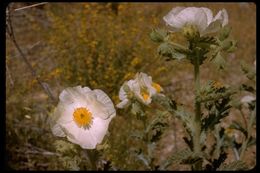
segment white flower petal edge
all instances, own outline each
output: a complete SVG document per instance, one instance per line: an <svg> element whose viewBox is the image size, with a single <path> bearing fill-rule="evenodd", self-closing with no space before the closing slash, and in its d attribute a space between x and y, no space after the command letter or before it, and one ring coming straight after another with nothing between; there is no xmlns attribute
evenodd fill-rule
<svg viewBox="0 0 260 173"><path fill-rule="evenodd" d="M59 124L54 124L54 126L52 128L52 133L56 136L61 137L65 137L66 136L64 132L62 130Z"/></svg>
<svg viewBox="0 0 260 173"><path fill-rule="evenodd" d="M167 24L171 26L172 27L172 31L176 31L180 30L179 27L180 29L183 25L183 22L178 20L177 20L175 16L179 13L184 9L186 8L182 7L175 7L177 8L173 8L167 15L163 17L163 19L166 23Z"/></svg>
<svg viewBox="0 0 260 173"><path fill-rule="evenodd" d="M113 104L111 100L103 91L98 89L92 90L87 87L82 88L81 86L67 88L62 91L59 97L60 101L57 107L54 112L52 120L51 128L52 132L55 136L63 137L67 137L68 140L74 143L79 145L85 149L94 149L97 144L101 143L108 129L110 121L116 116L116 112ZM74 115L77 109L85 110L85 112L80 112L78 119L75 119ZM83 120L79 118L85 113ZM79 124L84 125L79 127ZM82 128L86 125L86 128Z"/></svg>
<svg viewBox="0 0 260 173"><path fill-rule="evenodd" d="M131 100L125 99L124 100L117 104L116 107L121 108L127 107L131 102L129 101Z"/></svg>
<svg viewBox="0 0 260 173"><path fill-rule="evenodd" d="M246 95L248 96L244 96L241 100L242 103L248 103L252 101L256 100L256 98L252 96Z"/></svg>
<svg viewBox="0 0 260 173"><path fill-rule="evenodd" d="M137 82L134 80L130 80L125 82L124 83L120 88L119 93L119 98L121 101L120 103L115 106L118 108L123 108L129 106L131 102L130 101L128 97L131 93L138 88ZM124 90L127 88L128 91Z"/></svg>
<svg viewBox="0 0 260 173"><path fill-rule="evenodd" d="M228 24L228 17L227 10L223 9L217 13L217 15L213 18L212 12L210 9L203 7L197 8L199 7L186 7L188 8L180 7L176 7L171 10L167 15L163 17L163 19L166 23L168 25L172 27L172 31L179 31L184 27L187 25L193 25L197 27L199 32L200 32L200 35L204 35L210 33L216 32L217 31L222 27Z"/></svg>
<svg viewBox="0 0 260 173"><path fill-rule="evenodd" d="M115 110L112 100L101 90L99 89L95 89L94 92L96 93L97 99L98 102L95 102L96 105L100 104L99 105L99 109L102 110L103 110L101 115L98 115L100 118L105 119L109 118L110 116L115 114L116 113Z"/></svg>

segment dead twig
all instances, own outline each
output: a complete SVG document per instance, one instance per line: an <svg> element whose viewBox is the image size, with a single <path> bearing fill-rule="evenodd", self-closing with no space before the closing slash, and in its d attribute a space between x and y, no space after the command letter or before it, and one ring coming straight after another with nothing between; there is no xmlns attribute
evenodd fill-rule
<svg viewBox="0 0 260 173"><path fill-rule="evenodd" d="M7 23L6 25L8 34L11 40L14 44L16 48L20 54L23 60L26 64L31 72L31 73L33 76L43 89L48 95L54 103L56 103L56 99L55 98L51 92L49 88L47 83L42 82L38 76L37 77L36 71L35 71L25 55L18 44L15 37L13 29L12 22L11 18L12 18L10 6L8 6L7 11Z"/></svg>
<svg viewBox="0 0 260 173"><path fill-rule="evenodd" d="M14 10L14 11L18 11L30 8L42 5L49 3L47 2L41 2L43 3L39 3L27 6L15 9Z"/></svg>
<svg viewBox="0 0 260 173"><path fill-rule="evenodd" d="M13 81L12 76L7 64L6 65L6 72L8 75L8 76L11 86L12 89L14 86L14 79Z"/></svg>
<svg viewBox="0 0 260 173"><path fill-rule="evenodd" d="M25 145L26 147L31 149L30 151L26 151L25 153L30 154L40 154L50 156L61 156L61 154L48 151L48 150L31 145L33 144L27 143Z"/></svg>

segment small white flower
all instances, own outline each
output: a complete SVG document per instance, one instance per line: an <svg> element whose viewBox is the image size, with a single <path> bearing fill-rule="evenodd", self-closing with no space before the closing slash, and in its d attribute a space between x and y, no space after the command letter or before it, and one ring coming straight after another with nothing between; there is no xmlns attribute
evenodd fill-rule
<svg viewBox="0 0 260 173"><path fill-rule="evenodd" d="M244 96L241 100L242 103L249 103L255 100L255 97L248 95L246 96Z"/></svg>
<svg viewBox="0 0 260 173"><path fill-rule="evenodd" d="M178 7L174 8L165 16L163 18L166 23L167 24L171 26L173 32L174 31L179 31L185 27L186 26L195 26L201 35L204 35L210 33L216 32L222 27L228 24L228 17L227 10L223 9L217 13L217 14L213 19L213 15L211 10L207 8L201 7L200 8L194 7L190 7L186 8L182 7Z"/></svg>
<svg viewBox="0 0 260 173"><path fill-rule="evenodd" d="M56 136L63 137L67 137L67 139L73 143L80 145L83 149L95 149L96 145L101 143L108 129L109 124L111 120L116 114L114 106L111 100L103 91L98 89L92 90L87 87L82 88L80 85L76 87L70 87L63 90L59 97L60 101L53 115L52 133Z"/></svg>
<svg viewBox="0 0 260 173"><path fill-rule="evenodd" d="M140 72L135 75L135 79L127 81L123 85L120 89L119 93L119 97L121 101L117 106L119 108L123 108L128 106L131 102L131 98L134 97L144 104L148 105L149 104L150 104L152 100L151 97L154 95L159 93L163 90L159 84L152 82L152 80L151 76L148 76L147 74Z"/></svg>

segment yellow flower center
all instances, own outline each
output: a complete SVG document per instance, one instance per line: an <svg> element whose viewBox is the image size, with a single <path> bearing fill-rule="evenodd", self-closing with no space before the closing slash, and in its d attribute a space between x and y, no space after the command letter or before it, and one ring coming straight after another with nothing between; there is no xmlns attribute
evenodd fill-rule
<svg viewBox="0 0 260 173"><path fill-rule="evenodd" d="M225 86L221 83L217 81L214 81L213 83L213 87L217 89L220 89L224 87Z"/></svg>
<svg viewBox="0 0 260 173"><path fill-rule="evenodd" d="M162 91L160 90L162 90L160 85L156 83L152 83L152 85L156 90L158 93Z"/></svg>
<svg viewBox="0 0 260 173"><path fill-rule="evenodd" d="M141 92L141 94L144 100L147 101L149 98L149 94L147 90L148 89L142 89Z"/></svg>
<svg viewBox="0 0 260 173"><path fill-rule="evenodd" d="M92 114L87 108L82 107L75 109L75 110L73 114L74 121L75 121L77 125L81 128L82 126L85 130L87 128L89 129L92 123L93 117L92 118Z"/></svg>
<svg viewBox="0 0 260 173"><path fill-rule="evenodd" d="M227 135L230 137L232 137L234 130L230 128L229 128L225 129L226 136Z"/></svg>

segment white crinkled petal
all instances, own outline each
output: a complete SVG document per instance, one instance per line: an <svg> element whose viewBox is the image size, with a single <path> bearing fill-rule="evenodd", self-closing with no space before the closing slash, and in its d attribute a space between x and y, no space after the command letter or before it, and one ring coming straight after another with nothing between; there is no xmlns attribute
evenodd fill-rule
<svg viewBox="0 0 260 173"><path fill-rule="evenodd" d="M223 17L223 10L222 10L218 12L215 17L214 17L212 22L218 20L222 21L220 22L223 23L223 21L224 17L223 19L224 15Z"/></svg>
<svg viewBox="0 0 260 173"><path fill-rule="evenodd" d="M65 137L66 135L63 131L59 124L55 124L51 129L52 133L56 136L61 137Z"/></svg>
<svg viewBox="0 0 260 173"><path fill-rule="evenodd" d="M207 27L208 26L207 21L207 16L204 10L200 9L200 11L199 9L195 15L195 19L193 24L196 25L200 33L202 33Z"/></svg>
<svg viewBox="0 0 260 173"><path fill-rule="evenodd" d="M203 10L207 17L207 25L208 25L212 22L213 18L213 15L211 10L207 8L201 7L202 11Z"/></svg>
<svg viewBox="0 0 260 173"><path fill-rule="evenodd" d="M84 87L81 89L81 93L82 91L85 95L86 94L90 91L92 90L88 87Z"/></svg>
<svg viewBox="0 0 260 173"><path fill-rule="evenodd" d="M94 92L95 92L97 96L97 100L101 102L102 103L103 103L105 109L106 107L107 115L109 116L106 116L106 118L102 117L104 118L102 119L105 119L108 117L112 115L113 114L115 114L116 110L115 111L114 105L112 101L103 91L99 89L95 89Z"/></svg>
<svg viewBox="0 0 260 173"><path fill-rule="evenodd" d="M223 20L222 27L228 24L228 14L226 10L224 8L222 11Z"/></svg>
<svg viewBox="0 0 260 173"><path fill-rule="evenodd" d="M109 125L110 121L111 121L115 114L113 114L109 119L105 120L103 120L99 118L95 118L93 124L93 126L89 129L92 134L96 137L96 144L100 144L102 141L107 132Z"/></svg>
<svg viewBox="0 0 260 173"><path fill-rule="evenodd" d="M61 102L68 105L73 103L74 101L73 97L71 95L68 91L68 87L67 89L64 89L59 96L59 98L60 102Z"/></svg>
<svg viewBox="0 0 260 173"><path fill-rule="evenodd" d="M92 126L88 129L85 130L81 128L78 134L78 138L77 140L79 144L82 148L89 149L93 149L97 146L96 145L101 143L103 139L107 132L109 124L111 120L115 115L114 113L109 119L105 120L99 118L95 118L94 117Z"/></svg>
<svg viewBox="0 0 260 173"><path fill-rule="evenodd" d="M203 11L204 13L204 11L198 8L194 7L189 7L184 9L180 12L180 13L176 15L176 18L180 21L182 22L182 26L184 26L186 24L196 24L196 21L199 19L196 19L195 15L196 17L196 15L199 11Z"/></svg>
<svg viewBox="0 0 260 173"><path fill-rule="evenodd" d="M79 144L78 140L78 136L80 129L73 120L72 122L68 123L64 123L60 124L60 126L65 134L66 134L68 140L74 143Z"/></svg>
<svg viewBox="0 0 260 173"><path fill-rule="evenodd" d="M124 99L124 100L117 104L116 107L121 108L127 107L129 105L130 101L128 99Z"/></svg>
<svg viewBox="0 0 260 173"><path fill-rule="evenodd" d="M97 143L96 139L95 134L91 133L92 132L88 129L85 129L87 130L81 128L79 131L77 138L77 141L80 146L85 149L93 149L95 148ZM94 122L92 125L93 127Z"/></svg>
<svg viewBox="0 0 260 173"><path fill-rule="evenodd" d="M89 109L89 110L92 114L93 116L102 118L103 119L107 119L109 116L109 111L107 107L101 102L97 100L95 100L90 103L92 104L87 105L86 108Z"/></svg>
<svg viewBox="0 0 260 173"><path fill-rule="evenodd" d="M168 13L175 16L176 15L181 11L186 8L184 7L176 7L174 8Z"/></svg>
<svg viewBox="0 0 260 173"><path fill-rule="evenodd" d="M218 20L217 20L213 22L202 32L201 31L201 35L203 35L216 32L221 28L222 22L219 18Z"/></svg>
<svg viewBox="0 0 260 173"><path fill-rule="evenodd" d="M135 92L140 92L140 85L137 80L131 80L127 82L129 83L128 84L132 92L137 93Z"/></svg>
<svg viewBox="0 0 260 173"><path fill-rule="evenodd" d="M222 27L228 24L228 15L226 10L224 9L222 9L222 10L218 12L216 16L215 16L213 20L208 27L203 33L203 35L210 33L212 33L216 32Z"/></svg>
<svg viewBox="0 0 260 173"><path fill-rule="evenodd" d="M178 29L182 28L185 23L182 23L184 22L178 19L180 18L175 17L184 9L186 8L182 7L175 7L177 8L173 8L167 15L163 17L163 19L166 23L172 27L173 27L174 30L178 30Z"/></svg>
<svg viewBox="0 0 260 173"><path fill-rule="evenodd" d="M132 92L138 85L139 85L137 80L129 80L127 83L127 84L129 87Z"/></svg>
<svg viewBox="0 0 260 173"><path fill-rule="evenodd" d="M152 82L152 78L146 74L141 72L139 75L139 78L141 86L147 86L145 87L151 86Z"/></svg>
<svg viewBox="0 0 260 173"><path fill-rule="evenodd" d="M65 89L61 92L60 97L59 95L60 102L64 103L66 105L72 104L73 102L78 101L83 102L84 100L84 94L81 93L85 93L86 89L87 91L87 87L84 89L83 90L84 92L82 92L82 87L81 86L77 86L75 87L69 87Z"/></svg>
<svg viewBox="0 0 260 173"><path fill-rule="evenodd" d="M242 103L248 103L255 100L255 97L247 95L248 96L244 96L241 100Z"/></svg>
<svg viewBox="0 0 260 173"><path fill-rule="evenodd" d="M153 87L151 85L147 87L149 88L148 89L151 96L152 96L156 94L157 94L157 90Z"/></svg>
<svg viewBox="0 0 260 173"><path fill-rule="evenodd" d="M123 90L123 86L121 86L119 92L119 99L122 100L126 99L127 97L127 95L124 89Z"/></svg>

